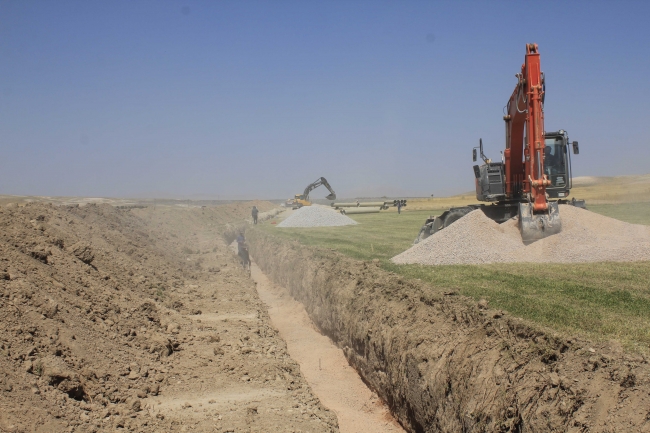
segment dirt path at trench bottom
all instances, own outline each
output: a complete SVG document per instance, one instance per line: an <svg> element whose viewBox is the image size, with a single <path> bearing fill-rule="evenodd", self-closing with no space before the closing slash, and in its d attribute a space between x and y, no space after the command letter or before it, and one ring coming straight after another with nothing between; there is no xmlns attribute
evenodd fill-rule
<svg viewBox="0 0 650 433"><path fill-rule="evenodd" d="M403 428L396 422L383 402L362 381L355 370L349 365L342 351L327 337L322 335L312 323L303 305L292 298L287 290L271 282L263 273L253 261L250 275L257 284L257 290L261 299L268 307L272 323L279 331L281 336L286 342L289 355L300 364L302 373L323 404L337 414L340 431L344 433L395 433L404 432Z"/></svg>

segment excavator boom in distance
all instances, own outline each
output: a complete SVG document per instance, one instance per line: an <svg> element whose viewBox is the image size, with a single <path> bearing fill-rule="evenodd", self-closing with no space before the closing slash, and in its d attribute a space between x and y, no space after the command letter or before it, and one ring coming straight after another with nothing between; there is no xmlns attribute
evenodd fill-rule
<svg viewBox="0 0 650 433"><path fill-rule="evenodd" d="M325 197L328 200L336 200L336 194L328 182L324 177L320 177L320 178L308 185L305 189L302 194L296 194L294 198L287 201L286 205L295 209L305 206L311 206L311 202L309 198L310 192L315 189L322 185L326 187L329 190L330 194Z"/></svg>
<svg viewBox="0 0 650 433"><path fill-rule="evenodd" d="M473 160L477 162L477 149L484 163L473 166L475 179L477 201L492 203L451 208L439 216L429 218L421 229L415 243L448 226L473 210L480 209L498 224L518 215L520 233L525 244L559 233L562 227L558 204L571 204L585 208L584 201L567 200L572 186L571 165L568 134L563 129L556 132L544 132L544 104L546 89L544 74L541 70L539 53L537 44L527 44L525 60L517 76L517 83L506 107L507 112L503 118L505 122L505 147L501 162L493 162L484 155L482 139L478 147L473 149ZM579 153L578 142L574 141L572 145L574 155Z"/></svg>

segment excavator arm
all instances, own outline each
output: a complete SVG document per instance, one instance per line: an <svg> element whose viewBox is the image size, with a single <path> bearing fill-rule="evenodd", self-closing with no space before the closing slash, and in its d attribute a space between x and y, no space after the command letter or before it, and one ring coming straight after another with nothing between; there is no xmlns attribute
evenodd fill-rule
<svg viewBox="0 0 650 433"><path fill-rule="evenodd" d="M523 240L527 243L559 232L561 228L557 203L549 203L545 189L552 184L544 173L545 142L544 137L544 115L543 106L545 90L544 76L540 64L540 57L537 44L527 44L525 61L521 68L521 72L517 74L518 82L507 104L507 113L504 117L506 128L506 147L504 155L506 197L511 200L519 200L519 222Z"/></svg>
<svg viewBox="0 0 650 433"><path fill-rule="evenodd" d="M324 197L329 200L336 200L336 195L334 191L325 178L321 176L321 178L312 183L305 188L302 199L309 202L309 193L313 190L317 188L322 185L326 187L330 192L329 196Z"/></svg>
<svg viewBox="0 0 650 433"><path fill-rule="evenodd" d="M506 125L506 148L504 154L506 185L506 195L510 197L518 196L522 194L529 195L529 201L533 203L534 212L542 212L547 210L546 187L551 184L544 174L544 115L543 110L544 88L544 79L540 67L540 60L537 44L527 44L525 62L521 68L521 72L517 74L518 82L507 104L508 113L504 118Z"/></svg>

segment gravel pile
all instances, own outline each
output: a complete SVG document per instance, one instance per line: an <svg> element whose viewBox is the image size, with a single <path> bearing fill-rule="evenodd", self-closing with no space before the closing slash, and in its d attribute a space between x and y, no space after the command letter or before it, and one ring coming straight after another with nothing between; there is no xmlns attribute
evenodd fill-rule
<svg viewBox="0 0 650 433"><path fill-rule="evenodd" d="M650 227L626 223L582 209L566 205L562 205L560 211L563 227L560 233L525 246L521 240L516 218L499 225L487 217L479 210L470 213L450 226L391 259L395 264L420 264L431 265L521 262L544 262L567 263L611 261L631 261L650 260Z"/></svg>
<svg viewBox="0 0 650 433"><path fill-rule="evenodd" d="M490 263L503 261L503 252L521 248L523 244L517 228L516 236L511 236L508 229L486 217L482 211L478 210L470 213L443 230L438 232L391 259L395 264L411 264L415 263L431 265L460 264L471 264Z"/></svg>
<svg viewBox="0 0 650 433"><path fill-rule="evenodd" d="M566 263L579 262L618 261L620 262L650 260L650 226L627 223L582 209L567 205L561 207L563 230L558 236L552 236L527 246L521 253L529 255L531 261L556 262Z"/></svg>
<svg viewBox="0 0 650 433"><path fill-rule="evenodd" d="M339 226L354 225L358 223L350 218L328 207L317 205L303 207L295 211L283 221L276 226L279 227L324 227Z"/></svg>

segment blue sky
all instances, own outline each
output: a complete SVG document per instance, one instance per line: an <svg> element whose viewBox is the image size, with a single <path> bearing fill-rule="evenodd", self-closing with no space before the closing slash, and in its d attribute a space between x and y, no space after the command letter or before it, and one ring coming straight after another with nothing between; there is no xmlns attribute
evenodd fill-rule
<svg viewBox="0 0 650 433"><path fill-rule="evenodd" d="M581 144L581 154L573 160L575 175L646 174L649 170L650 59L650 2L378 1L109 1L1 1L0 9L0 194L236 198L280 198L292 196L321 175L327 177L339 196L388 195L444 195L473 190L471 150L482 136L488 154L496 158L504 145L503 108L514 87L527 42L538 42L547 83L546 130L564 129Z"/></svg>

